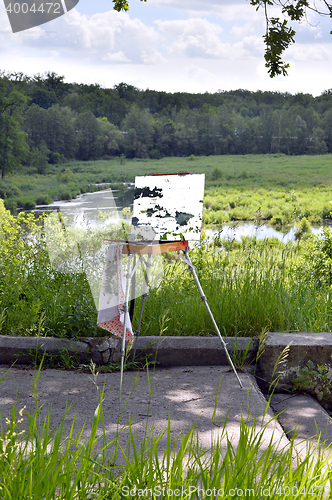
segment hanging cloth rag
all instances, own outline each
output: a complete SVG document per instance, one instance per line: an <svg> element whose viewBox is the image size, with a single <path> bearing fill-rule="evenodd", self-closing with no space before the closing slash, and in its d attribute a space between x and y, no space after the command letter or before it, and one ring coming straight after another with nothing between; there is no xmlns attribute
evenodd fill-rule
<svg viewBox="0 0 332 500"><path fill-rule="evenodd" d="M101 287L99 302L99 307L97 323L98 326L108 331L112 334L118 337L123 337L124 313L123 308L125 301L126 279L123 268L122 261L122 245L111 244L108 249ZM133 337L133 331L128 311L126 314L126 328L125 337L126 341L130 341Z"/></svg>

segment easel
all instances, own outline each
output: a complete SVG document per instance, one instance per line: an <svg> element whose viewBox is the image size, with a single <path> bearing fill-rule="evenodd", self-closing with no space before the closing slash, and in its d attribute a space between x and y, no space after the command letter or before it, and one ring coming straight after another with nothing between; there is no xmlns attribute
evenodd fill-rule
<svg viewBox="0 0 332 500"><path fill-rule="evenodd" d="M131 283L136 271L139 261L143 262L146 267L145 279L140 313L137 330L135 334L133 357L135 357L137 339L139 335L145 300L147 296L149 271L151 264L151 256L154 254L175 251L187 266L193 277L199 291L202 302L204 302L206 308L212 321L217 334L225 351L229 363L235 374L241 388L243 387L233 363L227 349L227 346L222 336L208 304L204 293L196 273L195 268L191 261L188 251L189 245L188 241L184 240L180 241L150 241L134 242L124 241L122 253L128 255L127 271L126 276L126 282L125 303L123 307L124 317L123 331L121 351L121 364L120 385L119 404L121 403L121 399L125 351L126 318L129 311L129 299ZM132 266L133 255L137 255L140 259ZM147 260L142 256L147 255Z"/></svg>

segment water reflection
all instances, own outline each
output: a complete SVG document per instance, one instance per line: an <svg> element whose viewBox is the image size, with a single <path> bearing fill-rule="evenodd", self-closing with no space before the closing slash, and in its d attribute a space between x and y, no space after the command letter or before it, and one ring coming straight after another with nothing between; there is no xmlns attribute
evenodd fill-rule
<svg viewBox="0 0 332 500"><path fill-rule="evenodd" d="M76 217L76 225L84 226L86 220L89 220L90 227L95 227L99 225L102 217L101 212L109 213L109 217L104 221L108 223L114 221L125 220L129 221L131 216L124 216L120 213L122 209L128 207L132 209L134 196L134 188L133 187L118 191L110 189L93 193L86 193L71 201L59 201L47 206L38 207L33 211L58 210L63 211L67 217L71 218ZM265 224L258 226L253 223L247 222L236 222L219 228L213 228L205 229L206 234L211 238L219 234L222 239L235 239L241 241L241 237L246 236L254 236L258 239L270 238L274 237L285 243L289 241L295 241L295 234L296 228L293 226L283 227L278 230L275 227ZM323 224L312 226L312 234L320 234L324 226L331 226L331 221L324 221Z"/></svg>
<svg viewBox="0 0 332 500"><path fill-rule="evenodd" d="M243 223L239 222L232 225L223 226L222 230L212 229L206 229L205 232L211 238L214 236L220 235L221 239L225 239L229 240L234 239L241 241L241 238L247 236L254 236L258 239L265 239L274 237L285 243L291 241L295 241L295 235L296 227L291 227L283 228L283 231L278 231L273 227L266 224L258 226L252 223ZM312 227L312 234L321 234L323 227L322 225L316 227Z"/></svg>
<svg viewBox="0 0 332 500"><path fill-rule="evenodd" d="M122 220L130 220L130 216L121 215L121 209L132 206L134 194L134 189L122 191L108 189L92 193L88 193L81 195L74 200L66 201L58 201L46 206L39 206L33 211L56 211L60 210L65 217L69 220L74 227L79 227L84 228L88 225L90 227L98 227L101 223L106 224Z"/></svg>

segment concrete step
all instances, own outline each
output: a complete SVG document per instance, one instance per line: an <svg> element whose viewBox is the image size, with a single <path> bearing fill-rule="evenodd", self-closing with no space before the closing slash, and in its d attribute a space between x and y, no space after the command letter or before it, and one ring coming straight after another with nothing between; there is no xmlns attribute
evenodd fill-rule
<svg viewBox="0 0 332 500"><path fill-rule="evenodd" d="M332 404L328 402L330 398L332 403L332 372L331 368L332 360L332 333L269 333L265 341L263 354L260 356L258 364L260 381L260 386L263 390L267 390L268 386L277 378L279 379L277 387L278 392L294 391L297 387L317 396L318 400L325 404L325 407L332 410ZM306 382L302 375L305 367L309 370ZM299 374L302 377L301 386L295 384L299 379ZM323 377L318 373L321 369Z"/></svg>
<svg viewBox="0 0 332 500"><path fill-rule="evenodd" d="M45 351L55 357L59 357L66 350L70 356L75 356L81 363L89 363L91 359L95 364L100 365L120 361L120 340L113 337L94 338L96 337L73 340L43 337L22 337L0 336L0 364L11 364L16 360L16 364L31 364L37 348L41 353ZM143 336L138 338L137 345L136 357L145 356L157 361L160 367L197 365L195 366L214 365L228 365L225 351L218 337L181 337ZM225 339L228 351L240 358L245 351L245 363L252 362L255 358L258 345L258 339L229 337Z"/></svg>

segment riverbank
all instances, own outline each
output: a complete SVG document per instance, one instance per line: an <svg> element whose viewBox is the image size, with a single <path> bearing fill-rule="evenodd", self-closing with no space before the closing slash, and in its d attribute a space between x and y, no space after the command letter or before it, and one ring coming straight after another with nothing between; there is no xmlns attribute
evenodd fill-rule
<svg viewBox="0 0 332 500"><path fill-rule="evenodd" d="M105 188L119 189L125 182L134 182L135 176L184 171L190 171L194 173L205 173L206 179L203 220L205 224L221 224L226 222L239 220L266 221L276 225L288 224L306 217L311 222L320 222L331 217L331 189L332 185L331 166L332 155L306 156L289 156L277 155L266 155L220 156L177 158L163 158L159 160L114 158L110 160L101 160L50 165L44 175L24 175L24 168L20 173L9 175L5 181L0 181L0 195L4 200L7 208L13 210L17 208L31 209L37 204L45 205L57 200L69 200L83 193Z"/></svg>

